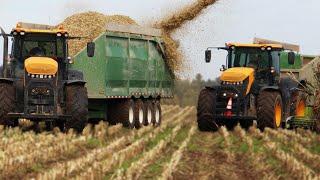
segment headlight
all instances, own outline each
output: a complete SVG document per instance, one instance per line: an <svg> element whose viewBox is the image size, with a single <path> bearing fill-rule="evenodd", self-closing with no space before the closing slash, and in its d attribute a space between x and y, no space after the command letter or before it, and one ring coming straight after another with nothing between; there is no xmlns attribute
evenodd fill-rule
<svg viewBox="0 0 320 180"><path fill-rule="evenodd" d="M21 36L25 35L25 32L20 32L20 35L23 35Z"/></svg>
<svg viewBox="0 0 320 180"><path fill-rule="evenodd" d="M223 96L226 97L228 95L225 93L223 93Z"/></svg>
<svg viewBox="0 0 320 180"><path fill-rule="evenodd" d="M60 37L63 35L61 33L57 33L57 36Z"/></svg>

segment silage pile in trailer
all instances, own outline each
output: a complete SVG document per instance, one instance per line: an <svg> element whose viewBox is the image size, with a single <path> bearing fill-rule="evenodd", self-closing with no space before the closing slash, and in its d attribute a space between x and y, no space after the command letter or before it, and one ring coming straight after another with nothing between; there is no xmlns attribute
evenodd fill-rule
<svg viewBox="0 0 320 180"><path fill-rule="evenodd" d="M176 30L180 28L181 26L187 22L192 20L199 16L203 11L205 9L209 6L212 5L218 1L216 0L197 0L196 2L190 5L185 7L178 11L173 14L166 17L159 23L155 25L157 27L162 29L166 50L166 54L168 59L168 63L170 67L170 68L174 70L174 72L178 72L182 70L183 68L183 57L182 53L178 50L179 46L177 42L172 38L172 33Z"/></svg>
<svg viewBox="0 0 320 180"><path fill-rule="evenodd" d="M79 39L71 40L69 43L69 56L73 56L79 52L85 47L87 42L91 41L100 35L105 29L106 24L110 23L127 24L138 24L134 20L127 16L119 15L112 15L110 16L95 12L86 12L84 13L75 14L67 18L60 24L69 32L70 36L77 37L86 37Z"/></svg>
<svg viewBox="0 0 320 180"><path fill-rule="evenodd" d="M69 43L69 55L72 56L76 55L79 52L86 46L86 43L91 41L100 35L105 29L106 24L110 23L127 24L137 24L134 20L127 16L119 15L114 15L110 16L95 12L87 12L83 13L75 14L65 19L61 24L70 34L70 36L77 37L87 37L82 39L71 40ZM177 42L171 37L173 31L181 27L185 23L192 20L201 14L202 10L215 3L218 0L197 0L196 2L176 12L172 15L168 16L161 21L157 24L155 26L163 31L163 38L167 57L166 60L170 70L176 74L182 71L183 59L182 53L178 51L179 46Z"/></svg>

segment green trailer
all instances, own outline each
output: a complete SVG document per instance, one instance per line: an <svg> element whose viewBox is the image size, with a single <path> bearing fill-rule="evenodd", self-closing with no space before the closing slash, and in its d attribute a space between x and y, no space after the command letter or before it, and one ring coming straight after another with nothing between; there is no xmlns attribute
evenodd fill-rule
<svg viewBox="0 0 320 180"><path fill-rule="evenodd" d="M93 121L100 120L106 120L112 124L121 123L130 128L134 127L138 128L144 125L152 124L156 126L160 125L161 121L161 111L160 100L163 98L173 98L173 83L174 75L167 66L163 43L161 36L161 31L157 29L148 28L137 26L127 25L107 24L105 32L101 33L96 39L80 52L73 57L71 68L77 72L83 72L84 79L87 83L86 86L88 91L89 105L89 120ZM94 51L94 56L90 58L87 55L87 51ZM74 73L74 77L82 74Z"/></svg>

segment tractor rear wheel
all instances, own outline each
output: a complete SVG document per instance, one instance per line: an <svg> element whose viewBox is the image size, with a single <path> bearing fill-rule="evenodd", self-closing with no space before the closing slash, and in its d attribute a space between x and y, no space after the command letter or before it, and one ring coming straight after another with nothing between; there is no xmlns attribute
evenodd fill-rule
<svg viewBox="0 0 320 180"><path fill-rule="evenodd" d="M12 84L1 82L0 85L0 125L10 126L14 124L14 122L9 118L7 116L8 113L13 111L14 110L15 102L15 89L13 85L14 84Z"/></svg>
<svg viewBox="0 0 320 180"><path fill-rule="evenodd" d="M202 90L201 91L198 99L197 114L197 119L198 127L200 131L214 131L218 130L219 127L218 126L215 122L214 115L214 110L216 98L215 90L206 88Z"/></svg>
<svg viewBox="0 0 320 180"><path fill-rule="evenodd" d="M65 125L65 130L74 129L76 132L81 133L85 126L86 126L88 118L88 98L86 86L85 88L84 85L68 85L70 86L66 86L66 111L68 115L71 115L71 118L67 119Z"/></svg>
<svg viewBox="0 0 320 180"><path fill-rule="evenodd" d="M258 97L258 101L257 102L258 106L257 113L257 124L258 128L263 129L268 127L269 128L273 128L275 129L280 127L281 125L283 115L283 111L282 100L280 93L275 91L262 91Z"/></svg>
<svg viewBox="0 0 320 180"><path fill-rule="evenodd" d="M306 93L300 91L298 92L297 92L295 97L293 97L293 110L294 116L301 117L305 116L306 105L307 97Z"/></svg>

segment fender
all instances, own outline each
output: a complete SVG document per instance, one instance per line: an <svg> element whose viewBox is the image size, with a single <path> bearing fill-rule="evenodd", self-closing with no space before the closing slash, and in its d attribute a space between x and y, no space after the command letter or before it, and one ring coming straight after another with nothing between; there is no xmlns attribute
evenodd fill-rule
<svg viewBox="0 0 320 180"><path fill-rule="evenodd" d="M205 86L205 89L214 90L218 89L214 86Z"/></svg>
<svg viewBox="0 0 320 180"><path fill-rule="evenodd" d="M69 85L85 85L86 83L86 81L82 80L67 80L67 82L66 80L64 84L68 86Z"/></svg>
<svg viewBox="0 0 320 180"><path fill-rule="evenodd" d="M4 83L13 84L14 83L14 79L10 78L0 78L0 83Z"/></svg>
<svg viewBox="0 0 320 180"><path fill-rule="evenodd" d="M280 91L280 90L279 86L265 86L260 89L259 94L263 91Z"/></svg>

